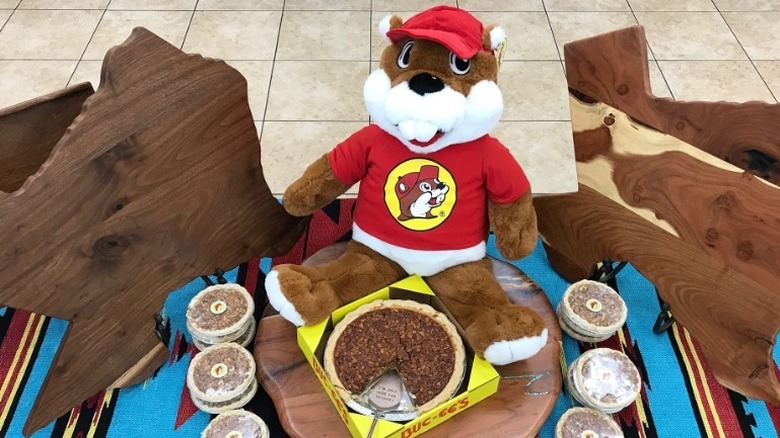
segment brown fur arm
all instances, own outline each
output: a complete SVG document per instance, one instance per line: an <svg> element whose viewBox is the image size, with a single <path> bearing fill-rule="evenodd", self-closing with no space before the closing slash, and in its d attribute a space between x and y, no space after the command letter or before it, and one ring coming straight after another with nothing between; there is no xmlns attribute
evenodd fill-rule
<svg viewBox="0 0 780 438"><path fill-rule="evenodd" d="M329 161L328 154L324 154L307 168L302 176L288 187L283 196L283 207L291 214L295 216L308 216L328 204L348 190L350 186L343 184L334 174Z"/></svg>
<svg viewBox="0 0 780 438"><path fill-rule="evenodd" d="M506 204L499 204L488 200L488 212L490 225L496 237L496 246L501 255L510 260L518 260L530 254L536 246L538 233L537 228L537 217L533 206L531 190L514 202Z"/></svg>

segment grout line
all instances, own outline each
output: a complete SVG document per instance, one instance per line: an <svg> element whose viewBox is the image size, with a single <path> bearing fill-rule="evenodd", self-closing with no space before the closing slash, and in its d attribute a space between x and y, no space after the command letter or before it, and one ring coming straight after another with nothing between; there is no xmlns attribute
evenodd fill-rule
<svg viewBox="0 0 780 438"><path fill-rule="evenodd" d="M668 92L671 94L672 100L677 100L668 81L652 48L649 41L646 41L647 49L660 73ZM637 25L641 25L637 16L631 5L629 0L626 0L626 4L627 4L637 24ZM650 80L651 95L657 96L652 89L652 81ZM648 74L649 77L649 71Z"/></svg>
<svg viewBox="0 0 780 438"><path fill-rule="evenodd" d="M2 31L7 24L8 23L10 22L11 18L14 14L18 8L22 1L23 0L19 0L15 7L13 9L11 13L2 25L1 27L0 25L0 31Z"/></svg>
<svg viewBox="0 0 780 438"><path fill-rule="evenodd" d="M183 51L184 46L194 18L196 11L197 13L197 8L199 1L200 0L197 0L194 9L192 10L192 14L188 23L187 28L185 31L185 33L180 46L179 49Z"/></svg>
<svg viewBox="0 0 780 438"><path fill-rule="evenodd" d="M733 36L738 43L742 49L745 55L749 61L774 100L778 103L778 98L771 89L753 60L738 37L725 17L713 0L713 5L714 5L724 23L726 24Z"/></svg>
<svg viewBox="0 0 780 438"><path fill-rule="evenodd" d="M279 44L280 38L281 40L282 26L284 17L286 1L283 1L278 30L276 43L272 62L270 75L267 90L265 104L262 117L262 121L260 127L259 140L262 145L262 140L268 108L271 97L271 88L274 76L275 67Z"/></svg>
<svg viewBox="0 0 780 438"><path fill-rule="evenodd" d="M97 23L88 41L85 46L67 82L66 81L66 86L70 85L80 64L100 25L109 7L112 0L109 0L102 12L100 18ZM92 87L96 89L100 85L99 84L92 84Z"/></svg>
<svg viewBox="0 0 780 438"><path fill-rule="evenodd" d="M562 52L557 40L555 36L555 32L553 27L551 21L545 2L542 0L542 4L543 8L553 39L554 44L556 45L556 49L558 54L558 61L560 62L564 75L564 80L566 80L565 64Z"/></svg>

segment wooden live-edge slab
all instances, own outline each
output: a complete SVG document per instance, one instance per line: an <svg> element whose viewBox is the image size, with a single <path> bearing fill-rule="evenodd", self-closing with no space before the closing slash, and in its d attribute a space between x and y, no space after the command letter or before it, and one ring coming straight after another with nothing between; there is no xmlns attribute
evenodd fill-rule
<svg viewBox="0 0 780 438"><path fill-rule="evenodd" d="M780 193L777 163L780 155L780 105L761 102L679 102L653 97L650 91L644 31L637 26L566 44L565 51L579 185L578 193L535 200L540 231L549 250L551 264L571 281L581 278L591 265L605 258L629 261L655 285L677 321L686 327L700 344L710 368L722 384L749 397L780 404L780 389L771 352L780 326L780 310L771 304L780 299L780 253L776 247L780 237Z"/></svg>
<svg viewBox="0 0 780 438"><path fill-rule="evenodd" d="M256 256L284 254L301 233L301 220L288 215L271 193L263 177L257 133L247 99L247 80L223 62L186 54L143 28L136 28L125 43L108 51L103 65L100 88L93 94L89 84L0 111L0 274L0 304L69 320L70 324L23 430L28 435L108 386L133 384L150 375L169 355L155 334L155 318L169 293L199 275L212 273L218 268L231 268ZM5 159L24 164L10 173ZM32 156L20 157L30 146ZM47 126L53 116L61 120Z"/></svg>

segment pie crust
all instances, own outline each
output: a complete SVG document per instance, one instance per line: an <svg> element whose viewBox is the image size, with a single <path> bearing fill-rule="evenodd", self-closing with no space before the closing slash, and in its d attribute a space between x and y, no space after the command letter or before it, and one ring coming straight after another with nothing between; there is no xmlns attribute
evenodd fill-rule
<svg viewBox="0 0 780 438"><path fill-rule="evenodd" d="M613 419L603 413L589 408L576 407L568 410L561 417L556 426L556 438L589 438L593 437L604 438L623 438L624 436L621 429Z"/></svg>
<svg viewBox="0 0 780 438"><path fill-rule="evenodd" d="M400 351L396 352L391 362L372 376L368 384L358 392L353 393L348 390L337 370L336 349L342 336L351 325L362 317L378 311L387 310L394 310L411 311L435 322L438 327L442 329L453 346L448 354L454 356L452 371L444 370L450 374L441 391L430 399L419 406L415 403L416 414L419 415L450 399L456 393L465 374L466 357L463 342L455 327L443 313L437 311L430 306L409 300L377 300L362 306L347 315L334 329L327 343L324 354L324 366L326 374L335 387L341 398L351 407L355 408L353 397L359 395L366 390L368 386L389 369L394 368L404 381L409 393L414 391L410 388L402 370L404 359L398 357L399 354L409 356L408 349L401 345L396 346ZM429 371L423 370L436 378L440 380L442 369L436 368ZM403 325L399 327L387 326L382 330L401 332ZM418 349L423 339L414 344ZM343 348L352 348L353 344ZM416 372L422 371L416 368Z"/></svg>
<svg viewBox="0 0 780 438"><path fill-rule="evenodd" d="M200 292L190 301L186 313L186 326L193 338L198 340L202 344L215 344L231 342L243 337L249 331L255 308L253 299L246 289L240 285L228 283L210 286Z"/></svg>
<svg viewBox="0 0 780 438"><path fill-rule="evenodd" d="M219 413L242 407L251 400L257 390L256 367L253 357L246 349L234 343L227 343L208 347L196 355L189 364L186 383L191 395L192 400L199 409L209 413Z"/></svg>
<svg viewBox="0 0 780 438"><path fill-rule="evenodd" d="M270 433L268 427L262 419L253 413L240 409L223 412L212 420L207 427L202 433L201 438L230 438L234 437L249 438L270 438Z"/></svg>

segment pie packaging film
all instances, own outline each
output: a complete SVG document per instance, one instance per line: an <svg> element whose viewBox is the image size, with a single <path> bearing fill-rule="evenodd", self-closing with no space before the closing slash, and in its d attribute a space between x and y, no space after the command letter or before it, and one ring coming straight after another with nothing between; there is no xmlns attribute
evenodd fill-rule
<svg viewBox="0 0 780 438"><path fill-rule="evenodd" d="M445 314L457 329L464 343L467 359L466 375L459 389L452 398L429 411L406 423L400 423L378 419L372 438L412 438L424 433L497 392L500 378L498 373L491 364L475 355L473 350L466 340L463 330L454 320L452 316L421 277L413 275L342 307L333 312L328 319L316 325L299 327L297 331L298 344L340 417L347 427L353 438L366 438L374 418L350 410L338 394L332 383L327 377L322 364L327 341L336 324L342 320L348 313L367 303L380 299L403 299L416 301L428 305Z"/></svg>

